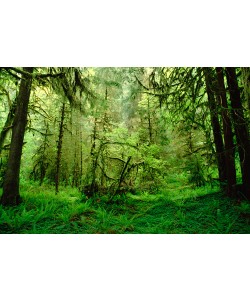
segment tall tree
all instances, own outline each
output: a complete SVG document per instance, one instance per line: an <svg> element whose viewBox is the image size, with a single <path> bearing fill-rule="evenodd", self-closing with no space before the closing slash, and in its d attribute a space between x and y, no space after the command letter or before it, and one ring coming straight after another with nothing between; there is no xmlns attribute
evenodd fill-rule
<svg viewBox="0 0 250 300"><path fill-rule="evenodd" d="M32 76L30 76L33 72L33 67L26 67L22 69L25 73L22 74L22 75L15 113L13 122L12 135L9 156L8 163L3 185L3 193L1 199L2 205L17 205L21 199L19 193L19 180L21 160L23 142L24 138L25 129L27 121L28 107L30 97L32 82Z"/></svg>
<svg viewBox="0 0 250 300"><path fill-rule="evenodd" d="M234 153L235 153L233 138L232 126L228 107L226 91L224 81L224 73L222 67L217 67L216 69L218 84L218 93L219 103L221 107L221 113L222 117L223 129L225 148L225 154L227 185L227 192L228 196L234 196L235 192L234 187L236 183L236 174Z"/></svg>
<svg viewBox="0 0 250 300"><path fill-rule="evenodd" d="M55 188L57 194L59 191L59 181L61 161L62 151L62 145L64 132L65 114L65 102L63 102L61 110L61 116L59 126L59 130L57 146L56 164L55 183Z"/></svg>
<svg viewBox="0 0 250 300"><path fill-rule="evenodd" d="M240 160L242 176L242 182L245 195L250 201L250 147L248 129L244 114L241 98L240 92L237 79L236 70L234 67L226 67L226 74L229 91L232 110L233 123L235 131L238 149Z"/></svg>
<svg viewBox="0 0 250 300"><path fill-rule="evenodd" d="M215 146L218 165L219 177L220 182L224 182L226 180L225 159L224 147L220 124L218 114L217 107L215 99L215 95L213 87L213 81L212 72L211 68L203 68L203 71L205 79L206 89L208 97L208 104L210 111L211 119L211 123L213 131L213 134Z"/></svg>

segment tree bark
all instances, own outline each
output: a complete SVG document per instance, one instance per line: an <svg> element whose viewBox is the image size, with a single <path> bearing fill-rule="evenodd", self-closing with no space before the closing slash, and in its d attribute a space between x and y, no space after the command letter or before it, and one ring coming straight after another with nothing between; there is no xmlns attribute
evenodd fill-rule
<svg viewBox="0 0 250 300"><path fill-rule="evenodd" d="M205 77L205 79L206 89L208 97L208 104L210 112L211 118L211 123L213 132L215 147L218 165L219 178L220 182L225 182L226 180L225 159L224 147L223 140L221 132L221 128L219 120L217 108L215 98L213 87L213 79L211 76L211 69L209 68L203 68L203 73Z"/></svg>
<svg viewBox="0 0 250 300"><path fill-rule="evenodd" d="M15 105L14 103L11 107L6 120L3 128L0 134L0 154L1 154L4 144L6 138L8 133L12 128L12 124L14 117L14 109Z"/></svg>
<svg viewBox="0 0 250 300"><path fill-rule="evenodd" d="M61 113L61 118L59 128L59 132L57 148L56 165L55 183L55 188L57 194L59 191L60 170L61 164L62 146L62 144L64 131L64 127L65 111L65 103L63 103Z"/></svg>
<svg viewBox="0 0 250 300"><path fill-rule="evenodd" d="M2 196L1 201L3 205L17 205L21 200L19 193L19 182L22 148L24 139L25 129L27 121L28 107L30 97L32 82L32 76L22 75L15 113L13 122L12 135L9 156L6 172L3 185L3 192ZM33 72L33 67L27 67L22 69L27 73L32 74Z"/></svg>
<svg viewBox="0 0 250 300"><path fill-rule="evenodd" d="M246 102L247 100L248 108L248 118L250 118L250 68L248 67L243 67L242 69L241 67L243 83L244 91L244 95Z"/></svg>
<svg viewBox="0 0 250 300"><path fill-rule="evenodd" d="M149 140L149 145L151 145L153 141L152 125L151 119L150 108L150 102L148 97L147 104L147 114L148 124Z"/></svg>
<svg viewBox="0 0 250 300"><path fill-rule="evenodd" d="M238 149L240 160L242 176L242 182L245 195L249 201L250 199L250 147L248 131L247 124L244 115L240 92L238 85L236 72L235 68L231 67L226 67L226 75L229 89L232 111L233 123L235 131Z"/></svg>
<svg viewBox="0 0 250 300"><path fill-rule="evenodd" d="M96 183L96 173L98 156L96 152L96 148L97 130L97 117L95 117L94 121L93 136L91 148L91 153L90 151L92 163L91 177L92 175L90 189L90 194L93 195L96 189L97 184Z"/></svg>
<svg viewBox="0 0 250 300"><path fill-rule="evenodd" d="M231 121L228 108L226 92L224 81L224 75L222 67L217 67L216 69L218 85L218 91L219 103L221 106L221 111L223 126L224 139L225 147L225 158L226 166L227 188L227 195L234 198L235 194L234 186L236 185L236 179L235 158L234 154L235 152L234 147L232 127Z"/></svg>

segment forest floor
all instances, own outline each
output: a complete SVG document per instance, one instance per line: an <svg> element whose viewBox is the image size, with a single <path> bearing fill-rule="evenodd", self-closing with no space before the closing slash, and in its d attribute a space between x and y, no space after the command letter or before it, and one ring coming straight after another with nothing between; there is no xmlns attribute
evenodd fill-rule
<svg viewBox="0 0 250 300"><path fill-rule="evenodd" d="M19 206L7 208L0 206L0 233L63 234L95 234L99 233L112 234L194 234L219 234L242 233L250 233L250 205L246 202L239 203L224 196L217 188L205 187L194 189L189 187L177 188L170 188L154 194L145 192L135 195L129 194L115 196L111 203L109 196L95 197L88 199L75 189L63 188L57 196L49 186L39 186L35 183L26 183L21 184L23 201Z"/></svg>

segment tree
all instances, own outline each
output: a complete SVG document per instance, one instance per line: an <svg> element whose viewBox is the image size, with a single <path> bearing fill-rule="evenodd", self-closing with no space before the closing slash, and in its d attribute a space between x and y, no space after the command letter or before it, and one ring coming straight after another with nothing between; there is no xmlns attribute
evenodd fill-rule
<svg viewBox="0 0 250 300"><path fill-rule="evenodd" d="M4 96L7 100L8 101L4 101L5 105L3 104L7 109L8 107L8 113L3 127L0 133L0 156L2 151L4 148L5 150L5 142L8 136L8 133L11 132L13 119L14 119L14 115L16 106L17 90L18 82L16 78L14 78L4 70L1 70L0 85L0 96Z"/></svg>
<svg viewBox="0 0 250 300"><path fill-rule="evenodd" d="M25 67L21 69L15 68L9 67L11 68L4 68L8 73L18 80L20 79L20 84L19 91L16 102L16 106L13 120L12 129L12 134L9 155L6 172L3 183L3 193L1 199L2 205L16 205L21 202L21 198L19 192L19 181L21 161L22 151L26 126L27 122L28 114L28 110L30 97L32 84L33 80L36 79L38 83L43 85L47 84L49 78L54 78L61 77L63 73L56 73L54 75L51 71L48 73L43 73L44 69L38 69L39 71L37 73L33 73L34 67ZM17 75L17 74L21 74L21 78Z"/></svg>
<svg viewBox="0 0 250 300"><path fill-rule="evenodd" d="M218 90L217 97L218 95L219 104L221 107L221 113L223 126L223 130L225 149L226 176L227 182L227 192L226 190L228 196L235 196L235 191L234 187L236 184L236 180L235 157L235 151L233 139L233 134L231 121L229 111L225 86L224 79L224 72L222 67L217 67L216 70L218 85Z"/></svg>
<svg viewBox="0 0 250 300"><path fill-rule="evenodd" d="M244 114L241 97L236 74L236 69L232 67L226 67L226 74L229 91L232 110L233 125L235 130L236 137L238 149L240 159L242 178L242 182L245 196L250 200L250 149L248 129L246 120Z"/></svg>
<svg viewBox="0 0 250 300"><path fill-rule="evenodd" d="M48 122L45 122L45 133L43 133L43 139L40 145L37 149L33 157L37 157L36 158L34 162L34 166L32 171L30 174L30 178L32 178L35 180L39 180L41 186L45 177L48 167L51 162L51 160L49 156L49 139L48 139L51 134L49 132L49 126Z"/></svg>
<svg viewBox="0 0 250 300"><path fill-rule="evenodd" d="M59 131L57 145L56 165L55 184L55 188L57 194L59 191L59 179L61 162L62 150L62 146L64 131L65 113L65 103L63 102L61 110L61 116L59 126Z"/></svg>
<svg viewBox="0 0 250 300"><path fill-rule="evenodd" d="M3 185L3 193L1 199L2 205L17 205L21 200L19 193L19 178L21 161L22 149L24 137L25 129L27 121L28 107L30 97L32 82L32 77L28 75L33 74L33 67L27 67L22 69L29 74L22 74L22 75L15 113L13 122L12 135L8 163Z"/></svg>
<svg viewBox="0 0 250 300"><path fill-rule="evenodd" d="M221 132L221 128L218 115L218 110L215 99L215 94L213 88L213 81L212 72L211 68L203 68L203 71L205 79L206 88L208 99L208 104L210 111L211 118L211 122L213 133L215 147L216 151L216 155L218 164L219 178L220 182L225 182L226 180L225 160L224 145L222 136Z"/></svg>

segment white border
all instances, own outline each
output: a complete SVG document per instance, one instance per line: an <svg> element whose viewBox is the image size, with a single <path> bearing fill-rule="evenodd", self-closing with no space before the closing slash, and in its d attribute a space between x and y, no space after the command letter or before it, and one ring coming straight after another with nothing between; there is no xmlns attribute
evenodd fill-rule
<svg viewBox="0 0 250 300"><path fill-rule="evenodd" d="M64 1L47 0L41 1L27 0L19 1L7 0L0 4L1 17L0 21L1 35L0 66L192 66L250 66L249 37L249 16L248 1L191 0L159 1L118 0ZM249 250L249 235L122 235L118 236L72 235L0 235L0 274L1 294L3 299L33 299L78 299L84 297L89 300L96 299L203 299L248 299L249 295L248 290Z"/></svg>

